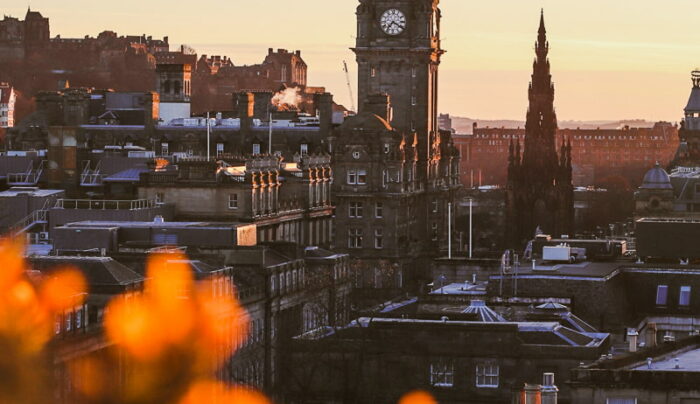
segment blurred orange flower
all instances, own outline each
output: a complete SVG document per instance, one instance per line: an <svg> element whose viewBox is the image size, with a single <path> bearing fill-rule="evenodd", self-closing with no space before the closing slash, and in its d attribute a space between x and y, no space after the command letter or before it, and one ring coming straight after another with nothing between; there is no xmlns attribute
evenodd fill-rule
<svg viewBox="0 0 700 404"><path fill-rule="evenodd" d="M428 393L424 391L417 390L417 391L410 392L403 396L400 400L398 404L437 404L437 401Z"/></svg>

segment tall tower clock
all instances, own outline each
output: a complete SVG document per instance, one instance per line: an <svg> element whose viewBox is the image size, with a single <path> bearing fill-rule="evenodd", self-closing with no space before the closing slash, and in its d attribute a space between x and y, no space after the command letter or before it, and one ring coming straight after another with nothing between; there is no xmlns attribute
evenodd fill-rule
<svg viewBox="0 0 700 404"><path fill-rule="evenodd" d="M351 49L355 52L358 65L358 91L360 110L368 95L379 93L387 93L391 96L392 113L391 126L407 133L414 131L418 134L419 159L423 162L428 159L431 137L437 133L438 127L437 121L438 71L441 56L444 52L440 46L440 11L438 7L439 0L359 0L360 4L357 8L357 33L356 46Z"/></svg>

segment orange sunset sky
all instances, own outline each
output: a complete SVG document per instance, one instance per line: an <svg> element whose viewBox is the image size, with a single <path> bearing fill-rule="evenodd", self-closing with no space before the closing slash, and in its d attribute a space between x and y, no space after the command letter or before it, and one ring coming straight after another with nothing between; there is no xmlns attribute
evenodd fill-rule
<svg viewBox="0 0 700 404"><path fill-rule="evenodd" d="M560 119L587 120L643 119L679 121L690 89L689 72L700 63L700 42L696 37L699 10L696 0L614 0L571 1L567 0L442 0L443 22L442 30L443 46L447 51L441 66L439 110L455 115L483 119L524 119L527 106L527 90L540 9L544 8L551 50L550 56L556 89L555 103ZM347 60L353 72L353 86L356 94L355 59L349 48L354 44L356 0L245 1L241 0L146 0L95 1L91 0L6 1L0 9L4 14L23 17L28 5L51 19L51 36L73 37L96 36L101 30L112 30L122 34L169 35L172 48L182 43L192 46L198 53L228 55L236 65L261 63L269 47L302 50L302 55L309 66L309 85L325 85L340 103L350 104L341 61Z"/></svg>

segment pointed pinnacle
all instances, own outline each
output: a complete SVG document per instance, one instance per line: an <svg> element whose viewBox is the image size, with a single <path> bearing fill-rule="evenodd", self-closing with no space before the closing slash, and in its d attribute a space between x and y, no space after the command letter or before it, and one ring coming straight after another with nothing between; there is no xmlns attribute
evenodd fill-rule
<svg viewBox="0 0 700 404"><path fill-rule="evenodd" d="M538 32L541 33L546 33L545 25L544 20L543 7L541 10L541 16L539 28Z"/></svg>

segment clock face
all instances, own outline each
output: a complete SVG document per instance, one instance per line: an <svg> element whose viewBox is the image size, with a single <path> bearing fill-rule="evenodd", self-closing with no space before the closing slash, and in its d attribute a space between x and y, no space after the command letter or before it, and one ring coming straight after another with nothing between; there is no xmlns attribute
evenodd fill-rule
<svg viewBox="0 0 700 404"><path fill-rule="evenodd" d="M383 13L380 19L380 23L382 30L386 33L390 35L397 35L401 33L405 29L406 25L406 18L404 14L399 10L395 9L389 9Z"/></svg>

